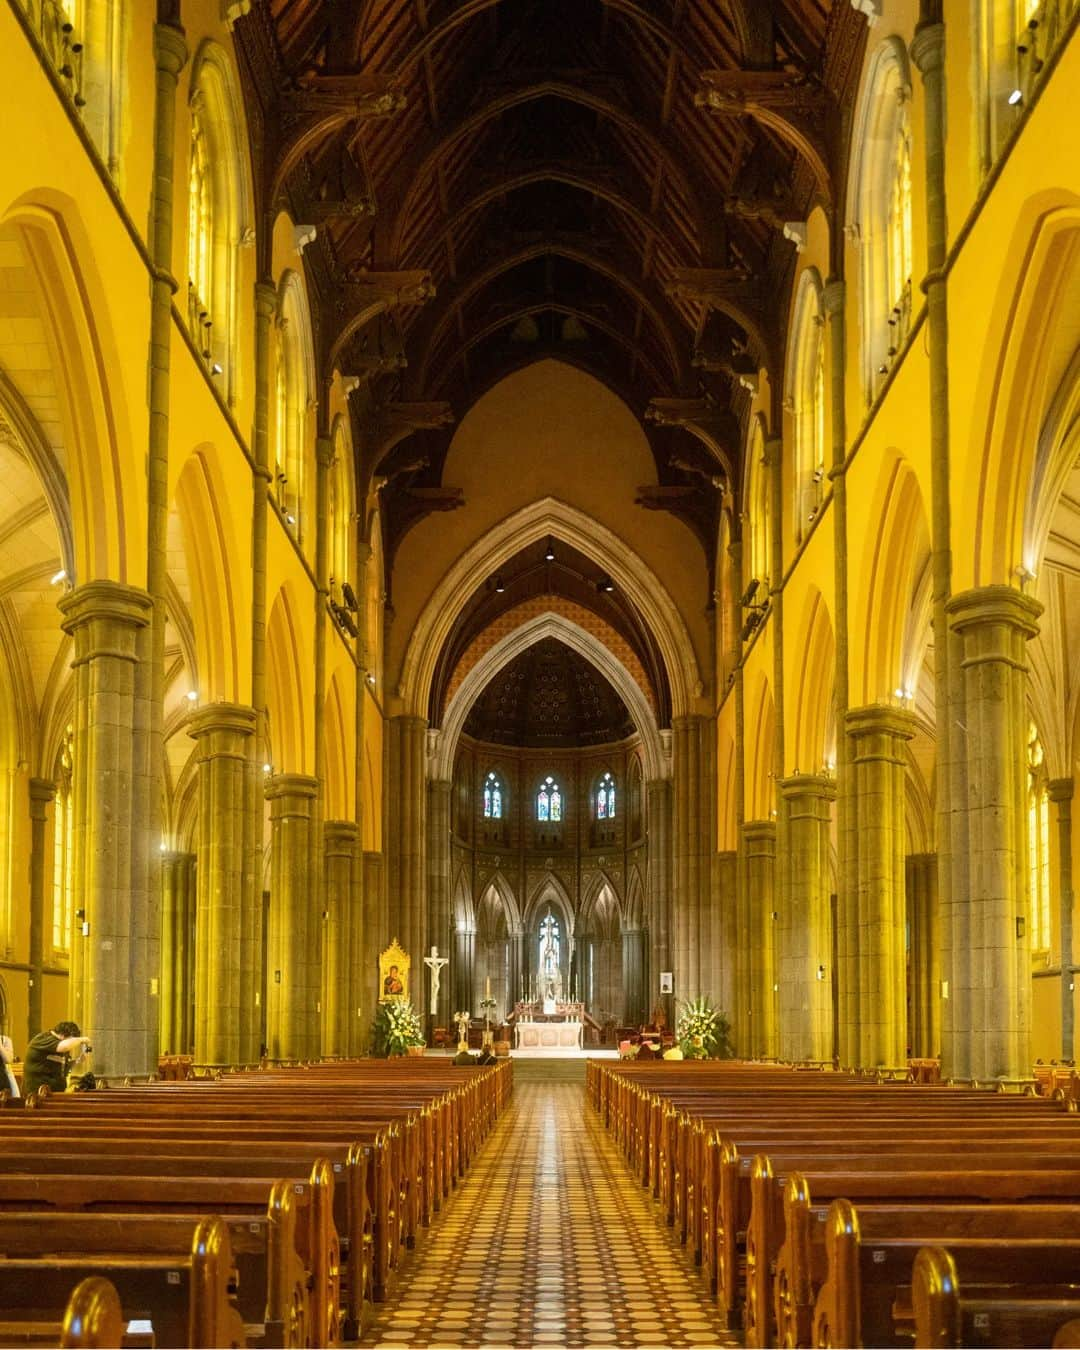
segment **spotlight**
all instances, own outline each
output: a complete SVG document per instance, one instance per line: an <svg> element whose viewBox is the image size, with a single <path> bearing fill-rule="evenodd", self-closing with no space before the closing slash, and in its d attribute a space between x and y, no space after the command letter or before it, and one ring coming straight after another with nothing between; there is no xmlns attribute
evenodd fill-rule
<svg viewBox="0 0 1080 1350"><path fill-rule="evenodd" d="M376 676L374 672L369 672L366 677L368 684L375 688L376 682Z"/></svg>
<svg viewBox="0 0 1080 1350"><path fill-rule="evenodd" d="M193 689L186 692L187 701L194 703L198 700L198 694L196 690Z"/></svg>
<svg viewBox="0 0 1080 1350"><path fill-rule="evenodd" d="M51 577L50 584L57 585L64 581L67 575L65 569L60 569L56 574Z"/></svg>
<svg viewBox="0 0 1080 1350"><path fill-rule="evenodd" d="M358 611L358 602L354 590L347 581L342 583L342 593L345 603L349 610L356 612Z"/></svg>
<svg viewBox="0 0 1080 1350"><path fill-rule="evenodd" d="M216 361L211 364L211 373L216 376L223 374L223 367Z"/></svg>
<svg viewBox="0 0 1080 1350"><path fill-rule="evenodd" d="M289 525L296 525L296 520L295 516L291 513L287 513L286 518Z"/></svg>
<svg viewBox="0 0 1080 1350"><path fill-rule="evenodd" d="M553 541L549 538L544 556L545 561L550 562L555 560L555 554L553 546Z"/></svg>
<svg viewBox="0 0 1080 1350"><path fill-rule="evenodd" d="M1009 95L1007 101L1010 106L1016 106L1023 102L1023 91L1019 88L1015 88Z"/></svg>
<svg viewBox="0 0 1080 1350"><path fill-rule="evenodd" d="M272 765L269 763L264 763L262 767L264 774L269 775L272 771Z"/></svg>
<svg viewBox="0 0 1080 1350"><path fill-rule="evenodd" d="M743 608L751 606L755 596L760 586L760 580L757 578L753 578L746 588L741 599L741 604Z"/></svg>
<svg viewBox="0 0 1080 1350"><path fill-rule="evenodd" d="M505 589L501 576L496 576L494 580L494 592L500 594L504 593Z"/></svg>
<svg viewBox="0 0 1080 1350"><path fill-rule="evenodd" d="M598 592L605 593L611 593L615 590L614 585L610 577L605 575L597 580L596 585Z"/></svg>

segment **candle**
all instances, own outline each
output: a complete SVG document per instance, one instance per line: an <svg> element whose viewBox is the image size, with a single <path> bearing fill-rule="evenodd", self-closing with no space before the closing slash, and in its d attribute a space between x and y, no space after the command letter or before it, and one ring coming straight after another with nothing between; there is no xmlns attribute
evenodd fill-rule
<svg viewBox="0 0 1080 1350"><path fill-rule="evenodd" d="M490 977L487 977L486 982L486 989L485 994L486 998L490 998L490 990L491 984Z"/></svg>

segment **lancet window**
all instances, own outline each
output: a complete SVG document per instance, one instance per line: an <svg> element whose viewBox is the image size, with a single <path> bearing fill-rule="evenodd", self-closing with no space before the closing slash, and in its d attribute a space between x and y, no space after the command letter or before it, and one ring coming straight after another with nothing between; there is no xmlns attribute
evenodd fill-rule
<svg viewBox="0 0 1080 1350"><path fill-rule="evenodd" d="M1051 923L1049 797L1044 752L1036 729L1033 723L1029 728L1028 751L1029 790L1028 806L1029 810L1028 833L1030 907L1031 918L1031 949L1033 953L1048 953L1051 945Z"/></svg>
<svg viewBox="0 0 1080 1350"><path fill-rule="evenodd" d="M544 781L537 795L536 803L537 821L557 823L562 821L562 794L557 782L549 775Z"/></svg>
<svg viewBox="0 0 1080 1350"><path fill-rule="evenodd" d="M69 728L57 759L55 775L56 793L54 800L53 833L53 875L52 948L55 955L64 955L70 951L73 917L73 869L72 754L72 733Z"/></svg>
<svg viewBox="0 0 1080 1350"><path fill-rule="evenodd" d="M614 778L610 772L606 772L600 781L596 794L596 820L614 820L616 813L616 790Z"/></svg>
<svg viewBox="0 0 1080 1350"><path fill-rule="evenodd" d="M501 781L494 772L489 772L485 780L483 792L483 814L486 819L501 820L503 816L504 797Z"/></svg>
<svg viewBox="0 0 1080 1350"><path fill-rule="evenodd" d="M802 273L797 294L788 367L787 401L793 419L794 437L794 534L800 541L821 506L825 471L825 451L824 316L821 278L816 268L808 268Z"/></svg>

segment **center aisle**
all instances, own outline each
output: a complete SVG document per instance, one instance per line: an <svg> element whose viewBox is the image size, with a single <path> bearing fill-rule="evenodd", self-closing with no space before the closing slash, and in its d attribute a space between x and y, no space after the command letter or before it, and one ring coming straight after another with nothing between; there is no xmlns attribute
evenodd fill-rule
<svg viewBox="0 0 1080 1350"><path fill-rule="evenodd" d="M516 1076L512 1102L465 1179L416 1251L402 1263L395 1292L378 1310L362 1344L385 1347L462 1346L711 1346L739 1344L734 1335L722 1331L694 1265L673 1242L647 1192L633 1182L624 1163L585 1101L583 1080L562 1061L547 1074L536 1061Z"/></svg>

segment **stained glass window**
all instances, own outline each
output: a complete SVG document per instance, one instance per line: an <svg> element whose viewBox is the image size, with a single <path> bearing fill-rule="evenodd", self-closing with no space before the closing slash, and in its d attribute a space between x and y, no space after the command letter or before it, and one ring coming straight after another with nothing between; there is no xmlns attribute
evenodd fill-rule
<svg viewBox="0 0 1080 1350"><path fill-rule="evenodd" d="M596 815L598 820L610 820L615 818L616 810L615 783L611 772L606 772L600 782L596 796Z"/></svg>
<svg viewBox="0 0 1080 1350"><path fill-rule="evenodd" d="M552 777L548 776L544 781L537 796L537 821L561 822L562 816L562 804L561 793L558 785Z"/></svg>
<svg viewBox="0 0 1080 1350"><path fill-rule="evenodd" d="M490 772L485 781L483 793L483 813L485 818L498 820L502 819L503 809L503 796L500 780L494 772Z"/></svg>

